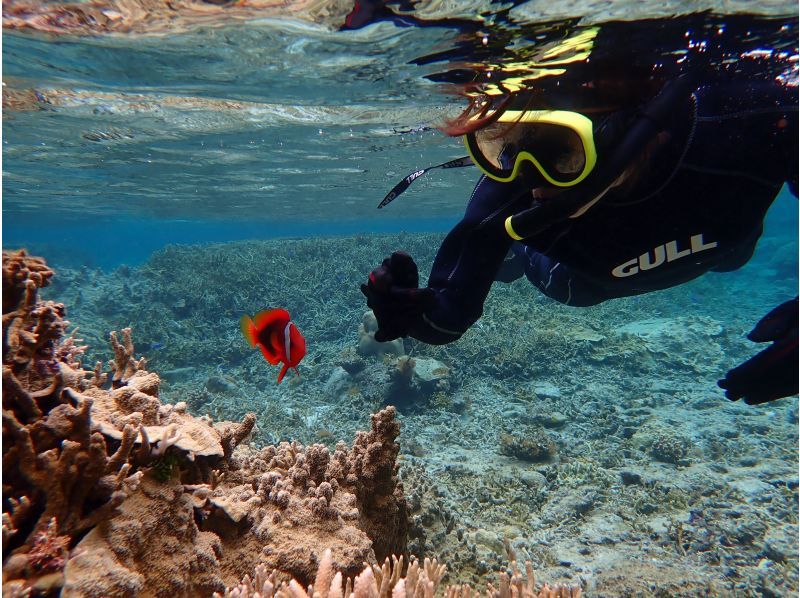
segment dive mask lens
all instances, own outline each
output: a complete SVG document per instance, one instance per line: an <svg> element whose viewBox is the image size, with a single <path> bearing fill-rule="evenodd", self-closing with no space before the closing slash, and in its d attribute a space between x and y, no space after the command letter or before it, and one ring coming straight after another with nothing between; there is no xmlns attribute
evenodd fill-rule
<svg viewBox="0 0 800 598"><path fill-rule="evenodd" d="M596 161L596 156L591 123L588 118L577 113L558 111L528 111L524 112L506 112L493 124L465 136L465 143L475 164L489 177L502 182L514 180L518 176L521 164L528 160L548 183L559 187L569 187L582 181L592 170ZM509 148L514 148L516 155L509 155Z"/></svg>

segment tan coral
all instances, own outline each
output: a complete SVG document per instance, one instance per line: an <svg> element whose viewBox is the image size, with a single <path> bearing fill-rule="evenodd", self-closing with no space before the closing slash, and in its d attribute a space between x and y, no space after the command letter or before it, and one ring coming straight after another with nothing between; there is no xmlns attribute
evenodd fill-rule
<svg viewBox="0 0 800 598"><path fill-rule="evenodd" d="M327 549L322 558L313 584L306 589L294 579L281 582L276 571L269 573L269 568L263 563L257 566L252 578L248 575L236 586L226 588L224 594L214 593L215 598L432 598L436 596L447 568L435 559L426 559L421 567L419 560L412 559L405 576L402 575L404 559L393 557L391 561L387 558L381 568L376 565L366 566L352 581L348 578L343 586L342 572L336 572L331 552ZM512 561L512 576L504 572L499 575L498 589L490 583L485 593L475 590L467 584L447 587L444 592L445 598L571 598L579 598L582 592L580 587L564 585L551 586L546 583L536 592L533 569L530 562L526 563L526 578L521 575L516 562Z"/></svg>
<svg viewBox="0 0 800 598"><path fill-rule="evenodd" d="M158 397L159 376L143 369L145 361L137 359L130 331L112 335L115 356L111 389L100 364L91 372L83 371L78 358L82 349L73 335L64 340L64 312L38 300L36 291L50 278L44 264L21 253L4 253L4 293L17 298L4 319L4 338L12 340L3 362L3 489L8 511L3 514L4 593L22 596L37 587L57 588L64 582L63 596L204 595L236 582L263 559L274 568L305 583L312 580L325 549L329 547L336 569L355 576L365 562L375 562L373 547L406 546L407 512L396 472L398 424L392 407L373 416L372 431L361 433L351 449L341 443L332 455L324 445L302 446L294 442L257 450L240 446L250 435L257 421L252 413L237 424L191 417L185 403L162 404ZM65 581L60 571L34 572L30 564L38 558L34 540L52 528L54 537L72 540L86 532L68 561ZM46 357L56 364L55 371L30 369ZM43 332L50 335L49 352L41 351Z"/></svg>
<svg viewBox="0 0 800 598"><path fill-rule="evenodd" d="M398 446L395 441L400 429L394 408L389 407L372 417L372 431L359 433L351 450L341 443L332 455L324 445L303 446L286 442L257 451L242 448L234 454L235 467L231 468L213 490L205 490L209 514L206 526L220 535L223 547L223 576L227 584L239 579L261 561L285 575L289 574L304 583L311 582L324 549L330 549L338 569L351 576L360 572L363 562L375 562L375 547L405 546L408 515L395 473ZM261 554L254 547L265 545Z"/></svg>
<svg viewBox="0 0 800 598"><path fill-rule="evenodd" d="M131 327L124 328L119 332L113 330L110 334L110 341L115 354L114 360L112 364L112 386L116 388L123 385L127 385L128 381L135 375L137 371L145 369L146 363L146 359L142 356L138 361L134 357L134 347L131 335ZM123 336L121 342L117 337L119 333Z"/></svg>
<svg viewBox="0 0 800 598"><path fill-rule="evenodd" d="M312 578L323 549L332 549L339 567L354 574L363 562L374 560L371 540L359 526L359 516L354 495L339 488L338 482L324 480L324 451L319 446L303 447L294 443L284 443L260 450L240 449L234 454L239 469L228 470L216 487L208 492L209 515L205 526L219 534L223 547L222 574L227 583L234 583L263 559L271 568L304 580Z"/></svg>
<svg viewBox="0 0 800 598"><path fill-rule="evenodd" d="M65 311L63 304L50 301L38 301L38 290L48 285L53 273L40 258L28 255L24 250L3 252L3 387L11 395L4 398L4 409L14 410L17 416L26 421L37 418L37 409L32 408L32 403L48 397L59 389L59 360L68 354L73 361L80 348L70 341L68 350L60 353L59 348L68 322L63 319Z"/></svg>
<svg viewBox="0 0 800 598"><path fill-rule="evenodd" d="M215 534L198 530L193 517L193 505L180 483L162 484L145 477L138 491L123 504L117 517L94 528L75 548L65 570L66 584L61 595L65 598L80 596L84 598L134 595L142 593L153 596L185 597L208 595L223 585L218 575L219 541Z"/></svg>
<svg viewBox="0 0 800 598"><path fill-rule="evenodd" d="M40 532L54 516L58 521L60 533L73 535L91 527L99 521L112 515L116 508L138 484L140 474L127 475L130 467L124 465L132 444L124 442L115 454L109 455L104 437L99 433L91 433L86 414L92 405L89 400L73 409L72 421L85 421L87 425L71 427L69 436L77 440L64 439L58 447L38 453L32 437L32 432L7 413L3 414L4 429L14 441L3 457L3 471L13 479L18 476L27 483L26 496L31 496L43 509L33 530ZM87 504L92 504L93 508L87 512Z"/></svg>
<svg viewBox="0 0 800 598"><path fill-rule="evenodd" d="M28 290L27 281L32 281L35 290L49 285L50 279L54 273L46 264L42 258L28 255L25 250L9 251L4 250L2 254L3 288L3 315L18 309L23 298ZM35 296L32 300L28 300L29 305L35 303Z"/></svg>
<svg viewBox="0 0 800 598"><path fill-rule="evenodd" d="M397 478L397 457L400 446L395 441L400 432L400 425L396 418L396 409L391 406L371 416L372 431L357 433L347 463L345 479L339 482L352 488L357 498L363 528L375 542L373 548L378 559L382 560L392 554L405 554L408 525L408 508Z"/></svg>

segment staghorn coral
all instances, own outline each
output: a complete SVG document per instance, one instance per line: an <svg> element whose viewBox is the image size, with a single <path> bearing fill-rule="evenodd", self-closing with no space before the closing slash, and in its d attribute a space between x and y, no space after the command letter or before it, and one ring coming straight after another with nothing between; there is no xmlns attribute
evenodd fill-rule
<svg viewBox="0 0 800 598"><path fill-rule="evenodd" d="M3 326L3 496L9 510L3 514L4 579L21 575L38 578L40 573L50 574L52 567L42 568L42 550L47 538L67 538L61 544L111 514L138 482L140 474L133 474L126 461L131 448L131 430L127 431L127 440L115 450L109 450L102 435L92 430L90 420L91 400L75 399L67 385L88 385L77 361L82 349L74 344L74 336L62 338L66 325L63 304L38 301L38 290L49 283L52 273L41 259L20 252L3 252L3 291L4 303Z"/></svg>
<svg viewBox="0 0 800 598"><path fill-rule="evenodd" d="M29 256L25 250L2 252L3 292L3 314L11 313L19 309L24 296L31 290L28 285L28 281L32 282L34 294L36 289L42 288L48 285L54 273L46 264L42 258ZM35 300L35 294L32 301L27 301L27 305L32 305ZM7 322L4 321L4 329Z"/></svg>
<svg viewBox="0 0 800 598"><path fill-rule="evenodd" d="M122 339L121 343L118 339L116 330L110 333L110 341L115 354L115 358L112 364L113 375L112 378L112 385L116 388L128 384L129 380L139 371L146 367L146 359L142 356L138 361L134 357L134 347L131 336L131 327L121 329Z"/></svg>
<svg viewBox="0 0 800 598"><path fill-rule="evenodd" d="M127 442L122 442L118 450L110 454L103 434L91 431L89 416L92 401L82 401L76 407L61 405L67 409L53 410L44 422L45 428L54 429L59 415L69 423L61 429L69 429L69 435L62 440L60 447L41 451L43 443L33 439L39 431L38 426L23 427L11 414L3 413L3 428L11 446L3 454L4 484L23 491L23 496L36 502L42 511L33 529L40 530L49 524L51 518L57 518L60 534L74 535L95 525L98 521L111 515L118 506L138 484L142 473L129 474L131 466L126 462L132 447L132 427L126 430Z"/></svg>
<svg viewBox="0 0 800 598"><path fill-rule="evenodd" d="M247 574L237 586L226 588L224 594L215 593L214 598L371 598L435 598L447 568L435 559L426 559L422 565L413 556L403 577L404 561L403 557L386 558L382 566L366 565L354 579L347 578L343 585L342 572L335 572L331 551L327 550L323 555L313 583L304 589L298 580L280 581L276 571L269 572L268 567L262 563L256 567L253 578ZM489 598L579 598L582 592L580 587L544 584L539 591L535 591L535 579L531 563L526 561L526 578L520 573L516 560L511 560L511 575L505 572L499 573L498 588L489 583L485 595ZM447 598L476 598L482 594L467 584L446 587L444 594Z"/></svg>
<svg viewBox="0 0 800 598"><path fill-rule="evenodd" d="M3 368L3 493L12 510L4 515L4 549L25 551L37 534L43 532L56 518L58 534L72 535L90 527L100 518L108 516L137 483L139 477L131 474L125 464L131 447L131 429L117 451L108 451L104 437L91 429L90 414L92 402L75 395L69 384L82 388L90 384L78 367L77 357L81 348L74 345L74 335L63 340L63 333L68 323L63 320L64 305L37 301L38 289L48 284L52 274L41 259L20 252L3 252L4 337Z"/></svg>
<svg viewBox="0 0 800 598"><path fill-rule="evenodd" d="M23 249L17 252L3 251L3 390L10 395L3 403L4 409L11 410L25 422L39 417L41 413L39 402L47 399L60 388L60 358L69 357L71 364L81 351L70 339L68 349L59 351L59 345L68 322L63 320L64 310L63 304L51 301L43 302L38 300L38 290L48 285L53 274L52 270L48 269L41 258L29 256Z"/></svg>

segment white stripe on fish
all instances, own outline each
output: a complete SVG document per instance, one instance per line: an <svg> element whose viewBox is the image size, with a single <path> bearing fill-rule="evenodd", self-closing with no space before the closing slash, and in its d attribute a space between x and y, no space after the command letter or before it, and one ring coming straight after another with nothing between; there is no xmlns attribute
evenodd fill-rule
<svg viewBox="0 0 800 598"><path fill-rule="evenodd" d="M284 330L285 349L287 362L291 360L291 349L290 344L291 346L290 335L290 328L293 322L289 321L286 326Z"/></svg>

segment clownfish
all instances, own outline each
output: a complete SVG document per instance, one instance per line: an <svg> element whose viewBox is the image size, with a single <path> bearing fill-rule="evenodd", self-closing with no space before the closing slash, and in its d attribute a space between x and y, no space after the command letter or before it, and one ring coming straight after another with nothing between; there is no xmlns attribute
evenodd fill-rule
<svg viewBox="0 0 800 598"><path fill-rule="evenodd" d="M289 313L284 309L273 309L260 312L252 319L246 315L241 318L241 328L244 336L252 347L259 347L266 360L273 365L283 362L283 366L277 378L277 383L281 382L290 367L299 375L296 367L306 354L306 341L295 324L290 319Z"/></svg>

